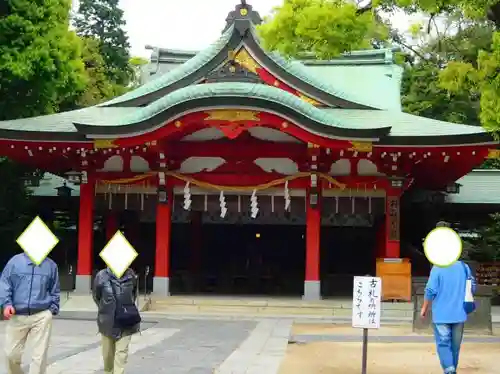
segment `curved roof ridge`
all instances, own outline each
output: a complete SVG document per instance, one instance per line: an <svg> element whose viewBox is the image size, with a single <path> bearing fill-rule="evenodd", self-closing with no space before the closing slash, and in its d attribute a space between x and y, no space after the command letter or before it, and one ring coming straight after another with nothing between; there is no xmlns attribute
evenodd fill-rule
<svg viewBox="0 0 500 374"><path fill-rule="evenodd" d="M186 77L200 68L215 57L228 43L233 33L234 26L231 26L217 41L191 58L181 65L133 90L106 102L99 104L100 107L105 106L114 105L125 102L162 89Z"/></svg>
<svg viewBox="0 0 500 374"><path fill-rule="evenodd" d="M356 104L368 106L377 109L384 109L375 103L364 102L355 97L356 96L351 93L338 90L329 84L326 84L321 80L312 75L307 69L303 63L298 60L291 60L284 57L280 54L276 52L270 52L263 49L260 45L258 36L255 27L252 27L251 32L253 38L263 51L270 59L284 70L301 80L319 90L327 94ZM312 94L308 93L306 94L310 95Z"/></svg>
<svg viewBox="0 0 500 374"><path fill-rule="evenodd" d="M140 109L136 112L123 118L117 125L124 126L147 120L157 115L170 107L192 100L209 97L211 98L225 96L261 99L283 105L293 110L314 121L329 127L336 127L345 129L376 130L380 130L384 129L390 130L390 126L386 126L382 127L378 126L372 128L351 126L348 121L343 121L328 113L304 101L295 95L279 88L272 86L261 84L255 84L239 82L221 82L219 83L207 83L187 86L178 90L174 91L163 97Z"/></svg>

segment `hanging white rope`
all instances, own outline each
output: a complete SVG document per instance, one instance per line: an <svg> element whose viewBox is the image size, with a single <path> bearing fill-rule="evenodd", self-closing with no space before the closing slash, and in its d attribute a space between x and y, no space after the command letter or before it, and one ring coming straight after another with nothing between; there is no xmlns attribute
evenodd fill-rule
<svg viewBox="0 0 500 374"><path fill-rule="evenodd" d="M226 206L225 196L224 195L223 190L222 192L221 190L219 199L221 212L220 215L220 217L223 218L226 216L228 210Z"/></svg>
<svg viewBox="0 0 500 374"><path fill-rule="evenodd" d="M192 202L191 197L190 187L190 183L188 182L187 182L184 188L184 203L183 208L186 210L190 210Z"/></svg>
<svg viewBox="0 0 500 374"><path fill-rule="evenodd" d="M256 218L259 212L258 203L257 201L256 190L253 190L253 192L250 199L251 201L251 216L254 220Z"/></svg>
<svg viewBox="0 0 500 374"><path fill-rule="evenodd" d="M288 185L288 181L286 181L285 184L284 192L285 206L285 211L289 211L291 203L290 193L289 190Z"/></svg>

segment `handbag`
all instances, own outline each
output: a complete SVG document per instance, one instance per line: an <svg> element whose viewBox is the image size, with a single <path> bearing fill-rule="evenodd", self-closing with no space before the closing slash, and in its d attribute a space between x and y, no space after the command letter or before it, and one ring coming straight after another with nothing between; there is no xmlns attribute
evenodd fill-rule
<svg viewBox="0 0 500 374"><path fill-rule="evenodd" d="M115 323L116 327L126 329L131 328L140 323L142 319L140 315L139 311L137 307L134 303L123 304L119 302L116 292L111 281L110 280L110 285L115 301L116 306L115 311Z"/></svg>
<svg viewBox="0 0 500 374"><path fill-rule="evenodd" d="M470 276L469 275L468 267L462 261L462 265L464 269L466 277L466 284L464 301L463 306L464 304L464 309L467 314L470 314L476 310L476 305L472 292L472 280Z"/></svg>

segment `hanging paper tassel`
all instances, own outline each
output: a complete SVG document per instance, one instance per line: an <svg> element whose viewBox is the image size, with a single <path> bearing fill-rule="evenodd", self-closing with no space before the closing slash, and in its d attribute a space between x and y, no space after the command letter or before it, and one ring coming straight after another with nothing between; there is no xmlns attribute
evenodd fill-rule
<svg viewBox="0 0 500 374"><path fill-rule="evenodd" d="M126 211L128 208L128 186L125 186L124 201L124 207Z"/></svg>
<svg viewBox="0 0 500 374"><path fill-rule="evenodd" d="M183 206L185 210L190 210L192 201L191 199L190 184L191 183L187 182L184 188L184 206Z"/></svg>
<svg viewBox="0 0 500 374"><path fill-rule="evenodd" d="M257 201L256 190L253 190L253 192L251 196L251 217L255 219L257 216L259 212L258 203Z"/></svg>
<svg viewBox="0 0 500 374"><path fill-rule="evenodd" d="M290 206L291 204L291 200L289 191L288 186L288 181L286 181L285 184L284 196L285 200L285 211L289 211Z"/></svg>
<svg viewBox="0 0 500 374"><path fill-rule="evenodd" d="M223 190L222 192L221 190L219 199L220 203L220 206L221 210L220 217L223 218L226 216L228 210L226 206L225 196L224 195Z"/></svg>
<svg viewBox="0 0 500 374"><path fill-rule="evenodd" d="M144 211L144 193L141 193L140 196L140 207L141 211Z"/></svg>

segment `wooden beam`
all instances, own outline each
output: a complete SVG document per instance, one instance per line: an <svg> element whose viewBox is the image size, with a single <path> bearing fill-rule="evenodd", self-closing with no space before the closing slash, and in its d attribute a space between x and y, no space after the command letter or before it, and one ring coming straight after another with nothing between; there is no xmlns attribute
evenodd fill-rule
<svg viewBox="0 0 500 374"><path fill-rule="evenodd" d="M169 143L166 147L166 151L170 158L181 159L186 159L190 157L220 157L224 159L249 159L254 160L258 158L288 158L294 160L301 160L305 158L307 154L307 148L306 144L294 143L286 143L272 142L257 140L249 140L244 142L230 141L183 142Z"/></svg>

